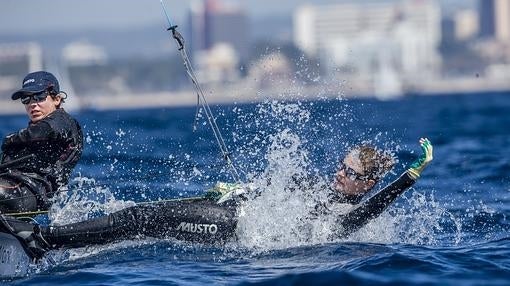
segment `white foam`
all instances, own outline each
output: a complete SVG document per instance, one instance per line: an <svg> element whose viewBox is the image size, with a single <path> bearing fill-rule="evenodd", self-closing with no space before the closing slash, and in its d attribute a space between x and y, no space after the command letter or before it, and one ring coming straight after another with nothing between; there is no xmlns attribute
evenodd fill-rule
<svg viewBox="0 0 510 286"><path fill-rule="evenodd" d="M109 189L101 185L97 185L94 179L83 177L77 177L72 180L66 192L59 192L55 198L49 213L50 222L54 225L62 225L86 220L98 215L108 214L136 204L132 201L118 200Z"/></svg>

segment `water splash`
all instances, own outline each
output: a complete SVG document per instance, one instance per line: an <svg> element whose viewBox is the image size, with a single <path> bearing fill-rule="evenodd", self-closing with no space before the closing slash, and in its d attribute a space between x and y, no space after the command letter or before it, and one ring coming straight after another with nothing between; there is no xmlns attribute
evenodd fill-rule
<svg viewBox="0 0 510 286"><path fill-rule="evenodd" d="M133 201L118 200L109 189L103 186L97 185L94 179L83 177L77 177L72 180L66 192L59 192L55 198L49 213L49 218L53 225L58 225L67 224L86 220L97 216L104 215L135 205Z"/></svg>
<svg viewBox="0 0 510 286"><path fill-rule="evenodd" d="M450 244L457 245L461 242L462 236L462 221L438 203L432 194L425 194L414 190L410 190L402 196L403 201L398 201L387 211L348 238L351 241L381 243L403 243L417 245L433 245L433 246Z"/></svg>
<svg viewBox="0 0 510 286"><path fill-rule="evenodd" d="M272 101L258 105L257 112L244 116L258 130L262 130L254 134L250 143L243 146L242 154L264 159L250 161L251 166L261 167L261 171L254 171L248 174L248 178L259 192L241 208L237 235L241 245L261 251L340 241L388 243L404 243L424 245L434 245L445 242L438 236L448 233L452 244L458 244L461 240L461 221L437 203L432 196L427 196L411 190L400 204L394 206L354 234L346 238L339 238L335 235L338 231L337 219L339 214L347 212L352 206L347 204L335 206L334 214L311 218L317 203L326 201L327 191L331 178L322 175L311 155L316 153L316 146L308 146L307 137L317 131L308 126L316 124L311 112L303 104ZM373 138L365 139L362 143L379 146L397 161L396 154L402 147L396 142L387 140L388 133L376 132ZM338 140L337 144L347 148L355 144L345 138L343 134L332 136ZM328 127L339 118L332 118L320 124ZM387 174L392 177L398 174ZM239 137L239 141L247 139Z"/></svg>

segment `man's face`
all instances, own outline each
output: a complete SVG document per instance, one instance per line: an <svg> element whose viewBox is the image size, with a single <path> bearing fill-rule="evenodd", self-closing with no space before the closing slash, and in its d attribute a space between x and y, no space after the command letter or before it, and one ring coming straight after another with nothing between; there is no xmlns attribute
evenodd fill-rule
<svg viewBox="0 0 510 286"><path fill-rule="evenodd" d="M367 192L372 189L376 182L374 180L363 178L367 175L363 173L363 169L357 153L356 151L351 151L347 155L343 161L343 163L338 170L336 174L333 186L335 190L348 195L358 195L363 194Z"/></svg>
<svg viewBox="0 0 510 286"><path fill-rule="evenodd" d="M56 110L62 99L58 96L54 98L51 96L47 96L43 99L40 98L44 96L41 96L38 98L32 96L28 102L29 103L24 103L25 108L28 116L31 122L35 123L41 120ZM27 101L27 96L21 99Z"/></svg>

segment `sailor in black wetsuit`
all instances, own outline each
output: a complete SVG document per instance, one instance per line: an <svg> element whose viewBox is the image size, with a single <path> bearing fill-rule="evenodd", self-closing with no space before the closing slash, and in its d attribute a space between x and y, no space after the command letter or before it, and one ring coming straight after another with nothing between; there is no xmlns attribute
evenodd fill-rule
<svg viewBox="0 0 510 286"><path fill-rule="evenodd" d="M369 192L385 174L391 170L394 164L393 158L386 152L370 146L359 146L350 151L345 158L337 171L328 201L323 203L318 204L316 209L318 214L325 213L331 213L332 206L339 203L347 203L355 205L348 213L338 217L338 223L341 227L337 235L342 236L348 235L367 224L370 220L375 218L391 205L394 200L406 190L413 185L420 176L425 167L433 160L433 147L429 140L425 138L421 138L419 142L423 152L419 158L398 178L387 186L377 192L369 198L363 200L365 194Z"/></svg>
<svg viewBox="0 0 510 286"><path fill-rule="evenodd" d="M58 80L50 72L40 71L28 74L24 79L21 88L11 96L14 101L20 99L25 108L30 121L28 127L6 136L1 147L0 184L0 213L29 212L48 209L50 205L49 200L58 189L67 184L71 172L82 154L83 138L80 126L61 106L68 94L60 90Z"/></svg>
<svg viewBox="0 0 510 286"><path fill-rule="evenodd" d="M217 189L202 198L174 200L141 204L92 220L59 226L41 227L6 216L0 216L0 231L13 234L22 244L28 255L35 259L41 257L46 250L64 247L75 247L92 244L99 244L142 236L163 237L172 237L178 239L210 243L216 243L234 239L237 225L237 204L243 202L236 199L244 190L228 184ZM328 201L317 204L316 212L310 216L315 216L330 212L333 204L350 202L356 205L346 214L338 215L338 223L341 229L338 235L346 236L363 226L370 220L380 215L393 201L416 181L425 167L432 159L432 146L427 139L421 139L420 144L424 152L412 166L395 181L371 197L360 202L362 198L393 165L392 159L382 152L367 146L356 148L348 154L339 169Z"/></svg>

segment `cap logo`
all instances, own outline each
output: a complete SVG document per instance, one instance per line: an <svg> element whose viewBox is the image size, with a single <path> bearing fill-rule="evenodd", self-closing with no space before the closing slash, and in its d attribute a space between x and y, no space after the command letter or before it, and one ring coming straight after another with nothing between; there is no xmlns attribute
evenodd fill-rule
<svg viewBox="0 0 510 286"><path fill-rule="evenodd" d="M32 79L29 79L24 82L23 81L23 86L29 84L27 83L31 83L35 82L35 79L31 78Z"/></svg>

